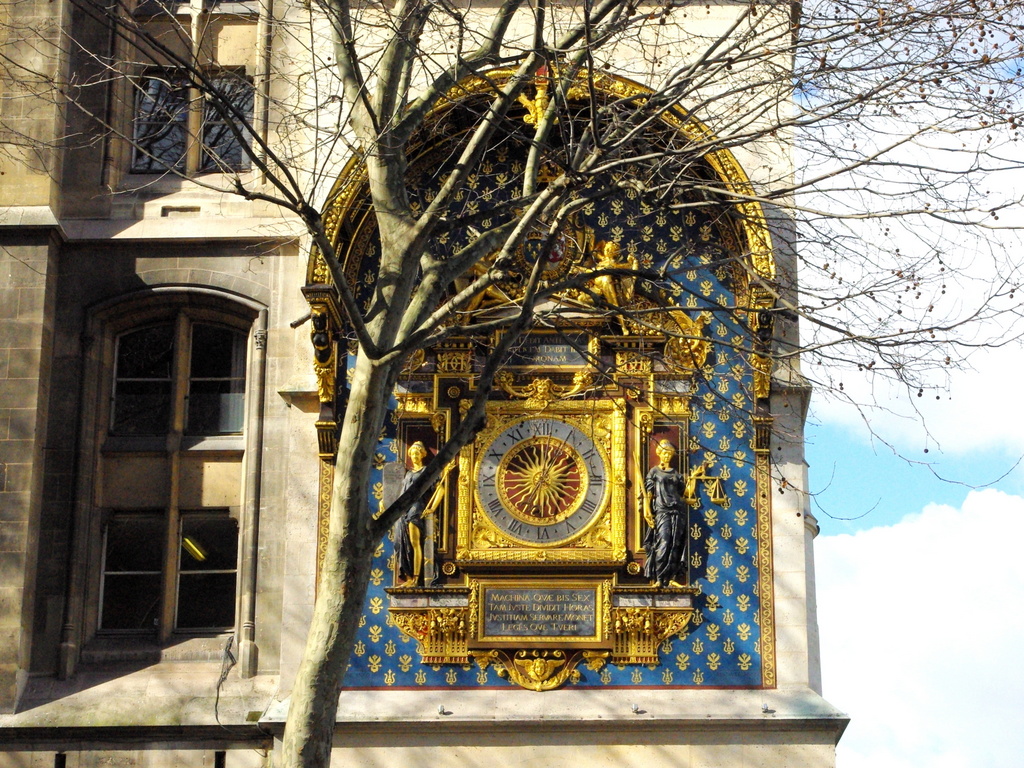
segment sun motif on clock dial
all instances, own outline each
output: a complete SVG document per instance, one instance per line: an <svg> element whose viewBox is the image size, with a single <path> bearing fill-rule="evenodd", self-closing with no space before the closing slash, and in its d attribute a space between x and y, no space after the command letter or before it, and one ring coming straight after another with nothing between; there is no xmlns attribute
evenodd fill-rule
<svg viewBox="0 0 1024 768"><path fill-rule="evenodd" d="M596 444L585 432L573 425L556 418L527 418L512 424L499 433L484 450L476 472L476 487L479 504L487 519L503 533L519 542L542 546L562 543L582 533L596 517L605 504L607 489L606 461Z"/></svg>

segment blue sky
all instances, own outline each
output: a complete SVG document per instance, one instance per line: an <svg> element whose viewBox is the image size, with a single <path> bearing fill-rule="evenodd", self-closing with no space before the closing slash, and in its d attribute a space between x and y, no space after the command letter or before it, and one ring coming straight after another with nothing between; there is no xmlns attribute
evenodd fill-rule
<svg viewBox="0 0 1024 768"><path fill-rule="evenodd" d="M906 446L897 454L892 447L870 437L866 430L832 423L811 422L807 428L806 456L810 469L809 489L813 495L812 508L824 535L851 533L876 527L894 525L907 515L921 512L927 502L959 506L970 491L989 487L1020 495L1024 494L1024 483L1018 463L1020 456L1004 446L973 450L965 454L932 447L928 453ZM1004 418L1016 418L1011 411Z"/></svg>

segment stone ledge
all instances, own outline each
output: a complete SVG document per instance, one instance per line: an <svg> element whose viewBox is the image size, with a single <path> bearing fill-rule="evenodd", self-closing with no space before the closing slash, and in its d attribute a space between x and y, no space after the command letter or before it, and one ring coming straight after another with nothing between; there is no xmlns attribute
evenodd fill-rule
<svg viewBox="0 0 1024 768"><path fill-rule="evenodd" d="M219 239L230 240L279 240L292 239L305 235L305 229L295 217L234 218L215 216L190 218L165 217L135 220L98 219L90 220L66 220L61 222L66 238L71 241L134 240L169 240L178 241Z"/></svg>
<svg viewBox="0 0 1024 768"><path fill-rule="evenodd" d="M171 662L151 663L141 662L83 666L70 679L60 680L50 677L34 677L29 680L16 714L0 716L0 742L7 742L7 734L40 729L118 729L126 732L135 729L175 729L230 726L252 727L274 698L279 682L277 675L262 675L249 679L239 679L237 664L221 683L222 666L220 662Z"/></svg>
<svg viewBox="0 0 1024 768"><path fill-rule="evenodd" d="M53 227L59 227L60 223L49 206L0 206L0 228L7 227L26 227L30 228Z"/></svg>
<svg viewBox="0 0 1024 768"><path fill-rule="evenodd" d="M421 730L427 722L432 729L464 731L493 729L496 723L515 723L515 732L558 730L583 723L587 731L608 729L694 731L723 730L777 731L808 730L822 731L838 742L850 718L809 689L779 690L662 690L638 688L600 689L568 689L538 693L509 687L478 691L439 689L399 691L342 691L336 722L336 733L400 732ZM288 710L287 700L274 702L259 722L270 731L279 734Z"/></svg>

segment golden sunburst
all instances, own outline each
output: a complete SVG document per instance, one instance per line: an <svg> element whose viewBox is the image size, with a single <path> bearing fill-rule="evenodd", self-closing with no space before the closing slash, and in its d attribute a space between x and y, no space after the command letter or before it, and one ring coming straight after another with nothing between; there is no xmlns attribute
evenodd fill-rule
<svg viewBox="0 0 1024 768"><path fill-rule="evenodd" d="M587 476L585 465L578 453L563 441L553 437L538 437L519 444L507 454L499 472L499 490L506 509L527 522L554 523L566 518L576 510L585 493Z"/></svg>

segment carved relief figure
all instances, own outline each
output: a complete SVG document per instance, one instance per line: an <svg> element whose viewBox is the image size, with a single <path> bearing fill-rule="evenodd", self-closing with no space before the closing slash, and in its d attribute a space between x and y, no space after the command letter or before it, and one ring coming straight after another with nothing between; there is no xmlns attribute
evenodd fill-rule
<svg viewBox="0 0 1024 768"><path fill-rule="evenodd" d="M685 498L687 490L684 478L671 464L677 450L669 440L661 440L656 448L659 464L649 470L645 479L645 517L650 527L645 537L644 545L647 552L645 575L657 586L684 586L687 580L687 565L686 561L688 508Z"/></svg>
<svg viewBox="0 0 1024 768"><path fill-rule="evenodd" d="M425 519L434 514L441 500L441 485L434 487L429 496L425 494L411 506L395 524L394 535L395 552L398 575L396 586L419 586L423 572ZM428 454L427 450L422 442L417 441L408 448L407 456L410 466L403 481L402 493L408 490L424 471L424 462Z"/></svg>
<svg viewBox="0 0 1024 768"><path fill-rule="evenodd" d="M629 276L607 275L600 275L592 281L593 292L600 297L609 305L615 307L622 307L632 301L634 294L635 277ZM603 241L597 245L595 256L597 270L618 269L635 271L639 268L637 260L634 256L630 256L620 262L620 245L612 241Z"/></svg>

